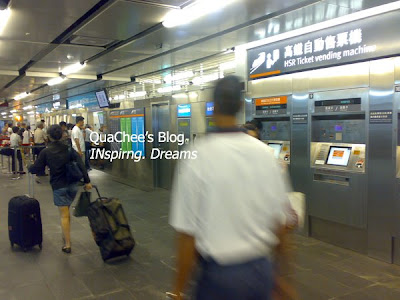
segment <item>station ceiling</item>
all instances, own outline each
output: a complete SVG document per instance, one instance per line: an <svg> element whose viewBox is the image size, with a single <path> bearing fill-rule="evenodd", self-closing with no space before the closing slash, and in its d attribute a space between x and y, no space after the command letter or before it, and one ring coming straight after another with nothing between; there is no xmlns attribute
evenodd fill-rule
<svg viewBox="0 0 400 300"><path fill-rule="evenodd" d="M13 106L19 103L11 100L17 95L24 92L32 92L23 102L37 103L57 92L66 97L119 84L125 80L220 53L235 46L334 18L358 11L395 1L376 0L237 0L222 10L203 17L189 24L173 28L163 28L162 21L166 14L172 10L180 9L195 2L192 0L17 0L12 0L11 5L12 14L4 30L0 35L0 103L7 99ZM67 66L77 62L87 61L87 66L77 73L85 79L69 79L58 85L50 87L45 84L51 78L45 77L47 73L57 73ZM97 75L109 76L109 80L96 80Z"/></svg>

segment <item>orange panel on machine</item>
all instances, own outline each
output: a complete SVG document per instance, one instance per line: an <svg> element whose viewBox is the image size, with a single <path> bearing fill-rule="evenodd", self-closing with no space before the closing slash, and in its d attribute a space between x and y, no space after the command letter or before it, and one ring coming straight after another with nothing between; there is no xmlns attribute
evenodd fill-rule
<svg viewBox="0 0 400 300"><path fill-rule="evenodd" d="M283 104L287 104L287 96L281 96L277 97L261 98L256 99L256 106L276 105Z"/></svg>

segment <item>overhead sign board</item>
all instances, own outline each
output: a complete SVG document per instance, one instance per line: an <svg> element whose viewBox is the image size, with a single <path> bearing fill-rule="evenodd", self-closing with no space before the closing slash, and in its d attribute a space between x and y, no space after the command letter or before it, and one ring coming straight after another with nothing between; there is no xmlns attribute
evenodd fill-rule
<svg viewBox="0 0 400 300"><path fill-rule="evenodd" d="M392 28L400 28L400 13L397 11L348 23L317 31L307 34L273 43L248 50L248 72L249 80L314 69L368 60L375 58L398 55L400 51L400 44L393 41L398 41L398 32Z"/></svg>
<svg viewBox="0 0 400 300"><path fill-rule="evenodd" d="M85 94L71 97L67 98L67 108L69 109L82 108L87 108L94 107L98 108L98 104L97 100L96 95L95 93L87 93Z"/></svg>

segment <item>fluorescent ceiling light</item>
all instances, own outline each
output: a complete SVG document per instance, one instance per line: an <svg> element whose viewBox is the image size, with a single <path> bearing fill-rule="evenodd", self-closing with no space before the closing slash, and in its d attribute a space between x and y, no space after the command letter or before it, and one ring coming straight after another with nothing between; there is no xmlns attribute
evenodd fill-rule
<svg viewBox="0 0 400 300"><path fill-rule="evenodd" d="M86 66L86 63L81 64L80 62L73 64L63 69L61 72L64 75L68 75L74 73L76 73L82 69Z"/></svg>
<svg viewBox="0 0 400 300"><path fill-rule="evenodd" d="M26 113L30 115L34 114L34 111L30 111L28 112Z"/></svg>
<svg viewBox="0 0 400 300"><path fill-rule="evenodd" d="M223 71L230 70L236 68L236 62L234 61L230 61L228 62L227 62L220 64L220 70Z"/></svg>
<svg viewBox="0 0 400 300"><path fill-rule="evenodd" d="M48 81L47 84L47 85L52 86L62 83L65 79L66 78L61 77L58 77L54 78Z"/></svg>
<svg viewBox="0 0 400 300"><path fill-rule="evenodd" d="M14 116L12 115L7 116L10 118L11 118Z"/></svg>
<svg viewBox="0 0 400 300"><path fill-rule="evenodd" d="M173 95L171 96L175 99L188 99L188 95L184 93L182 93Z"/></svg>
<svg viewBox="0 0 400 300"><path fill-rule="evenodd" d="M4 29L5 28L8 21L10 17L11 13L11 10L12 9L8 8L4 10L0 10L0 35Z"/></svg>
<svg viewBox="0 0 400 300"><path fill-rule="evenodd" d="M22 93L21 93L14 97L14 100L19 100L24 98L28 96L30 94L26 92Z"/></svg>
<svg viewBox="0 0 400 300"><path fill-rule="evenodd" d="M166 75L164 78L165 83L170 84L170 83L179 81L187 79L193 77L194 75L193 71L187 71L183 72L180 72L173 75L171 74Z"/></svg>
<svg viewBox="0 0 400 300"><path fill-rule="evenodd" d="M192 99L196 99L198 97L198 93L196 92L190 92L189 94L189 98Z"/></svg>
<svg viewBox="0 0 400 300"><path fill-rule="evenodd" d="M6 112L2 112L1 115L6 115L7 113Z"/></svg>
<svg viewBox="0 0 400 300"><path fill-rule="evenodd" d="M368 9L360 11L340 17L301 28L287 32L263 39L245 44L236 47L234 48L238 50L254 48L259 46L273 43L279 41L295 37L309 33L343 24L370 17L382 14L400 9L400 1L396 1L391 3L390 3Z"/></svg>
<svg viewBox="0 0 400 300"><path fill-rule="evenodd" d="M195 77L192 81L194 85L201 85L205 83L217 80L220 78L220 74L218 73L211 73L213 74L204 75L200 77Z"/></svg>
<svg viewBox="0 0 400 300"><path fill-rule="evenodd" d="M217 11L230 4L236 0L198 0L192 4L185 7L186 8L174 10L168 13L165 17L163 23L164 27L170 28L182 25L187 24L201 17L206 15Z"/></svg>
<svg viewBox="0 0 400 300"><path fill-rule="evenodd" d="M178 85L179 86L169 86L161 88L159 88L158 87L157 92L161 94L166 93L172 92L174 91L178 91L182 89L182 87Z"/></svg>
<svg viewBox="0 0 400 300"><path fill-rule="evenodd" d="M34 106L30 105L22 108L24 109L22 110L26 110L33 109L33 107Z"/></svg>
<svg viewBox="0 0 400 300"><path fill-rule="evenodd" d="M155 80L149 79L140 80L139 78L138 82L140 83L155 84L160 84L162 83L161 80L153 79Z"/></svg>
<svg viewBox="0 0 400 300"><path fill-rule="evenodd" d="M131 92L127 95L129 95L129 98L142 97L146 96L147 94L147 92L145 91L140 91L136 92Z"/></svg>
<svg viewBox="0 0 400 300"><path fill-rule="evenodd" d="M11 110L10 113L16 113L18 111L14 109L15 110Z"/></svg>

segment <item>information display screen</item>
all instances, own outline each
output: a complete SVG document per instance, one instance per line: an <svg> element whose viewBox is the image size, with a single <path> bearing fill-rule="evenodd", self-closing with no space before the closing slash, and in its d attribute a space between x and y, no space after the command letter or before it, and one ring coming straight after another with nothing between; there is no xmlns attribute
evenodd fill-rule
<svg viewBox="0 0 400 300"><path fill-rule="evenodd" d="M268 146L274 149L274 154L275 158L279 158L279 154L280 154L282 148L282 144L276 143L268 143Z"/></svg>
<svg viewBox="0 0 400 300"><path fill-rule="evenodd" d="M100 108L105 108L109 107L109 101L106 92L104 90L96 92L96 97Z"/></svg>
<svg viewBox="0 0 400 300"><path fill-rule="evenodd" d="M213 116L214 112L214 102L207 102L206 105L206 116Z"/></svg>
<svg viewBox="0 0 400 300"><path fill-rule="evenodd" d="M330 165L343 166L347 166L350 158L352 148L350 147L339 147L331 146L326 164Z"/></svg>
<svg viewBox="0 0 400 300"><path fill-rule="evenodd" d="M191 104L181 104L177 106L177 117L191 117Z"/></svg>

